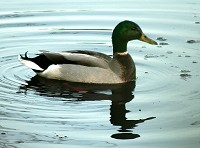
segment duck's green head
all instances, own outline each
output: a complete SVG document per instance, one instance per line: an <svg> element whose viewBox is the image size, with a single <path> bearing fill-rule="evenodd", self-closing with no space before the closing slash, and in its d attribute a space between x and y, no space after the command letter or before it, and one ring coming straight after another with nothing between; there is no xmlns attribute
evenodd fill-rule
<svg viewBox="0 0 200 148"><path fill-rule="evenodd" d="M113 31L112 38L113 48L113 52L126 52L127 50L127 45L128 41L134 40L138 39L137 40L143 41L154 45L157 45L157 42L149 38L144 34L139 26L135 23L131 21L126 21L128 20L121 22L117 25Z"/></svg>

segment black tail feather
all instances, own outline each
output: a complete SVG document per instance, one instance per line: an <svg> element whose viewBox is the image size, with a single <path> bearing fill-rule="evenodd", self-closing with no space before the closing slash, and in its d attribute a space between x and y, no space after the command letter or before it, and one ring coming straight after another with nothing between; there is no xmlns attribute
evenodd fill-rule
<svg viewBox="0 0 200 148"><path fill-rule="evenodd" d="M45 70L46 69L51 65L54 63L48 59L44 54L40 54L37 56L32 58L28 57L28 50L24 55L24 56L20 54L20 58L24 60L32 61L33 62L43 69Z"/></svg>
<svg viewBox="0 0 200 148"><path fill-rule="evenodd" d="M24 55L24 56L20 54L20 58L24 60L29 60L28 54L28 50Z"/></svg>

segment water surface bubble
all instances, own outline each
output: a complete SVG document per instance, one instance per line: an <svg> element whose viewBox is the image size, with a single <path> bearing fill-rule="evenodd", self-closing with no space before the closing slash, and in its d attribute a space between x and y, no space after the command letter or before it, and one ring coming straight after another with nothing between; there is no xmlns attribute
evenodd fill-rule
<svg viewBox="0 0 200 148"><path fill-rule="evenodd" d="M160 42L159 45L169 45L169 43L164 42Z"/></svg>
<svg viewBox="0 0 200 148"><path fill-rule="evenodd" d="M191 44L196 43L200 43L200 40L187 40L187 43Z"/></svg>
<svg viewBox="0 0 200 148"><path fill-rule="evenodd" d="M167 39L163 37L159 37L155 40L164 41L168 40Z"/></svg>

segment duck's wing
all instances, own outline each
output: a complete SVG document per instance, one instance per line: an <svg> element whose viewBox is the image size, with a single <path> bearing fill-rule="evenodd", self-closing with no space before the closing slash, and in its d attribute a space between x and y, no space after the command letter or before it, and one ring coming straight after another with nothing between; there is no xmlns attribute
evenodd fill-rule
<svg viewBox="0 0 200 148"><path fill-rule="evenodd" d="M49 52L45 52L38 55L37 57L33 58L28 58L27 54L26 53L24 57L22 56L20 56L20 60L22 63L36 71L43 71L49 67L51 65L55 65L60 64L60 65L64 64L68 64L79 65L90 67L96 67L105 68L105 69L109 67L109 62L112 58L109 56L99 52L91 51L75 50L77 51L59 52L53 52L55 53Z"/></svg>
<svg viewBox="0 0 200 148"><path fill-rule="evenodd" d="M63 52L54 53L46 52L48 53L43 53L50 61L55 62L52 64L73 64L86 66L91 67L95 67L108 68L108 62L112 59L109 56L102 53L91 51L86 51L79 50L75 51Z"/></svg>
<svg viewBox="0 0 200 148"><path fill-rule="evenodd" d="M106 54L94 51L84 50L71 50L73 51L68 51L66 52L81 54L93 56L98 58L103 59L107 61L110 61L111 60L111 56L110 55L106 55Z"/></svg>

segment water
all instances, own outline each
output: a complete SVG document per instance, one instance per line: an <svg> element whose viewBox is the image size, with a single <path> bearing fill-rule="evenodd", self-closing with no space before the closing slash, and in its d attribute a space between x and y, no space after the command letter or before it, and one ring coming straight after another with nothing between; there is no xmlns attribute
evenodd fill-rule
<svg viewBox="0 0 200 148"><path fill-rule="evenodd" d="M200 77L199 72L200 54L199 50L200 36L200 2L196 0L171 1L160 1L156 0L139 2L134 0L104 1L77 1L73 2L61 0L57 1L23 1L14 1L0 0L0 7L0 101L0 147L4 148L17 147L23 148L42 147L54 147L58 148L67 147L142 147L163 148L173 147L180 148L198 148L200 144L200 111L199 107L200 99ZM136 64L137 70L137 82L123 85L112 86L104 85L85 85L81 84L48 80L42 79L29 69L18 62L17 56L28 51L31 57L42 50L53 51L74 50L79 49L99 51L108 54L112 54L111 33L116 24L126 19L134 21L140 25L144 33L158 42L159 46L154 46L138 41L129 42L128 49Z"/></svg>

